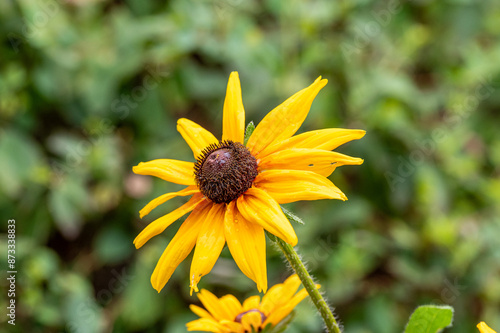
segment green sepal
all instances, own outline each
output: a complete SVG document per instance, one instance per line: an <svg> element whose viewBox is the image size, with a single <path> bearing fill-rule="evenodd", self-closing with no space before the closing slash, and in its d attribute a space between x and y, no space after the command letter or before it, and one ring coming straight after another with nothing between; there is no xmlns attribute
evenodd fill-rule
<svg viewBox="0 0 500 333"><path fill-rule="evenodd" d="M290 211L286 209L282 206L281 207L281 208L286 217L291 221L293 221L300 224L304 225L305 224L303 220L299 217Z"/></svg>
<svg viewBox="0 0 500 333"><path fill-rule="evenodd" d="M253 122L254 121L250 121L247 126L245 130L244 141L244 143L245 147L250 137L254 131L255 130L255 126Z"/></svg>

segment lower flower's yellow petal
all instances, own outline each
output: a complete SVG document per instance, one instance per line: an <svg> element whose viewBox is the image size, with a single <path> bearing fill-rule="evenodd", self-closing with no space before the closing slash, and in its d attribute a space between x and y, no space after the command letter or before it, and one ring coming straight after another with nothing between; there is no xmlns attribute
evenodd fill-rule
<svg viewBox="0 0 500 333"><path fill-rule="evenodd" d="M256 282L258 290L266 292L267 288L266 251L265 233L263 229L260 225L252 223L243 218L236 208L234 201L227 205L225 220L225 235L228 247L236 263L245 275Z"/></svg>
<svg viewBox="0 0 500 333"><path fill-rule="evenodd" d="M257 188L250 188L242 195L237 200L237 209L246 220L258 224L276 236L282 239L293 246L297 245L297 237L293 228L278 204L269 194L262 190Z"/></svg>
<svg viewBox="0 0 500 333"><path fill-rule="evenodd" d="M225 327L221 324L214 320L212 319L202 318L187 323L186 326L188 331L201 331L205 332L226 333L233 333L230 329Z"/></svg>
<svg viewBox="0 0 500 333"><path fill-rule="evenodd" d="M235 318L238 314L242 312L242 308L243 309L241 304L236 297L230 294L229 294L220 298L220 303L226 310L226 312L230 314L230 318Z"/></svg>
<svg viewBox="0 0 500 333"><path fill-rule="evenodd" d="M320 77L316 81L308 87L296 93L266 115L262 121L260 122L247 142L247 146L254 156L258 155L262 150L276 142L282 141L291 137L300 127L307 116L313 100L321 89L326 85L327 80Z"/></svg>
<svg viewBox="0 0 500 333"><path fill-rule="evenodd" d="M191 266L190 277L191 294L193 290L198 291L197 284L200 280L201 277L209 273L215 264L225 244L224 227L225 204L213 204L213 205L210 211L207 215L203 224L200 229Z"/></svg>
<svg viewBox="0 0 500 333"><path fill-rule="evenodd" d="M223 129L222 140L231 140L235 142L243 143L245 127L245 113L242 101L241 87L239 77L237 72L231 72L227 87L226 96L223 109Z"/></svg>
<svg viewBox="0 0 500 333"><path fill-rule="evenodd" d="M302 289L287 303L282 306L278 308L275 308L273 312L269 315L263 325L264 326L270 323L276 325L292 312L293 310L308 294L306 290Z"/></svg>
<svg viewBox="0 0 500 333"><path fill-rule="evenodd" d="M293 148L306 148L313 149L332 150L345 143L354 140L362 138L367 133L363 130L344 129L336 128L329 129L325 129L306 132L292 137L280 142L277 142L263 150L258 157L263 158L268 155L281 150Z"/></svg>
<svg viewBox="0 0 500 333"><path fill-rule="evenodd" d="M193 195L188 202L183 205L170 213L159 218L152 222L135 238L134 243L137 249L141 247L148 241L153 237L161 233L170 225L178 219L194 209L202 202L206 200L201 193Z"/></svg>
<svg viewBox="0 0 500 333"><path fill-rule="evenodd" d="M246 333L242 325L240 324L242 323L226 320L221 320L220 323L230 330L231 333Z"/></svg>
<svg viewBox="0 0 500 333"><path fill-rule="evenodd" d="M196 305L192 304L190 305L189 306L190 310L197 315L202 318L214 319L212 315L209 312L202 308Z"/></svg>
<svg viewBox="0 0 500 333"><path fill-rule="evenodd" d="M233 320L232 311L228 310L228 308L221 303L219 298L218 298L208 290L202 289L197 295L198 299L202 302L203 305L207 310L215 319L219 321L224 320Z"/></svg>
<svg viewBox="0 0 500 333"><path fill-rule="evenodd" d="M353 157L335 152L318 149L292 148L290 149L281 150L262 158L259 162L259 170L278 169L299 170L312 171L325 177L328 177L334 171L336 167L344 165L359 165L363 163L362 159Z"/></svg>
<svg viewBox="0 0 500 333"><path fill-rule="evenodd" d="M184 185L195 185L194 170L194 163L167 159L159 159L140 163L138 165L133 167L133 172L137 174L154 176L173 183Z"/></svg>
<svg viewBox="0 0 500 333"><path fill-rule="evenodd" d="M180 133L193 152L195 159L202 153L205 148L212 144L216 144L219 142L214 135L199 125L190 120L184 118L180 118L177 123L177 129Z"/></svg>
<svg viewBox="0 0 500 333"><path fill-rule="evenodd" d="M256 295L248 298L243 302L243 311L247 311L253 309L258 309L260 304L260 296Z"/></svg>
<svg viewBox="0 0 500 333"><path fill-rule="evenodd" d="M254 186L265 191L280 204L304 200L332 199L347 200L346 196L328 179L311 171L293 170L269 170L259 173L254 182Z"/></svg>
<svg viewBox="0 0 500 333"><path fill-rule="evenodd" d="M203 217L207 212L207 204L202 204L186 219L170 242L160 258L151 277L152 286L159 292L168 281L176 268L187 256L193 248L196 242L198 236L198 232L203 221Z"/></svg>
<svg viewBox="0 0 500 333"><path fill-rule="evenodd" d="M290 301L294 295L301 284L300 278L295 274L288 278L284 283L275 285L263 296L260 308L264 313L272 313L276 307L280 307L284 304Z"/></svg>
<svg viewBox="0 0 500 333"><path fill-rule="evenodd" d="M484 322L480 322L477 326L477 327L481 333L497 333L492 329Z"/></svg>
<svg viewBox="0 0 500 333"><path fill-rule="evenodd" d="M167 193L156 198L149 202L144 208L140 210L140 217L142 218L151 212L153 209L169 200L177 196L186 196L195 194L200 192L197 186L190 186L178 192Z"/></svg>
<svg viewBox="0 0 500 333"><path fill-rule="evenodd" d="M262 323L262 318L260 313L258 312L249 312L245 314L244 314L241 319L241 323L246 332L251 332L253 331L258 332L260 327ZM254 330L251 329L253 328Z"/></svg>

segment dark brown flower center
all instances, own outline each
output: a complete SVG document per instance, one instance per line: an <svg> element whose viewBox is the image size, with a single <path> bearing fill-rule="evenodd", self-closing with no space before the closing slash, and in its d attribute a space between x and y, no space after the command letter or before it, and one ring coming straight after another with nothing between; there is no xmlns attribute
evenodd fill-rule
<svg viewBox="0 0 500 333"><path fill-rule="evenodd" d="M226 140L207 147L198 158L194 168L196 181L201 193L211 200L216 203L228 203L237 198L252 186L253 181L257 175L257 162L255 158L246 147L237 142Z"/></svg>
<svg viewBox="0 0 500 333"><path fill-rule="evenodd" d="M259 310L257 309L250 309L250 310L243 312L237 315L235 319L233 320L236 322L241 323L241 321L244 315L248 313L255 312L256 312L260 313L262 322L263 324L267 318L266 315Z"/></svg>

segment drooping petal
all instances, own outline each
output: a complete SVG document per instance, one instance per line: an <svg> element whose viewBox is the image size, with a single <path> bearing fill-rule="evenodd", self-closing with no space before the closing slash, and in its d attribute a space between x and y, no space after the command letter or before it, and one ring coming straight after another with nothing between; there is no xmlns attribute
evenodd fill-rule
<svg viewBox="0 0 500 333"><path fill-rule="evenodd" d="M313 149L332 150L345 143L354 140L362 138L367 133L363 130L359 130L335 128L329 128L331 129L326 129L311 131L300 134L279 142L278 141L271 145L270 145L260 153L259 157L263 158L268 155L281 150L293 148L306 148Z"/></svg>
<svg viewBox="0 0 500 333"><path fill-rule="evenodd" d="M179 229L166 248L159 260L151 277L152 286L159 292L168 281L176 268L187 256L191 251L195 245L199 230L209 206L206 204L202 204L190 214L190 215L184 222Z"/></svg>
<svg viewBox="0 0 500 333"><path fill-rule="evenodd" d="M247 311L253 309L258 309L260 304L260 296L256 295L248 298L243 302L243 311Z"/></svg>
<svg viewBox="0 0 500 333"><path fill-rule="evenodd" d="M219 298L218 298L208 290L202 289L197 295L198 299L200 300L207 311L218 321L223 320L232 320L232 312L228 310L228 308L222 304Z"/></svg>
<svg viewBox="0 0 500 333"><path fill-rule="evenodd" d="M190 305L189 306L190 310L197 315L202 318L205 318L214 319L212 315L209 312L202 308L196 305L192 304Z"/></svg>
<svg viewBox="0 0 500 333"><path fill-rule="evenodd" d="M193 290L198 291L197 285L201 277L209 273L215 264L222 250L225 243L224 226L225 204L213 204L213 205L210 211L207 215L204 222L199 231L199 234L191 266L190 277L190 282L191 294Z"/></svg>
<svg viewBox="0 0 500 333"><path fill-rule="evenodd" d="M133 167L133 172L137 174L154 176L173 183L184 185L195 185L194 170L194 163L168 159L157 159L151 161L138 163L138 165Z"/></svg>
<svg viewBox="0 0 500 333"><path fill-rule="evenodd" d="M193 195L189 201L180 207L170 213L159 218L152 222L135 238L134 243L137 249L143 246L148 240L164 231L166 228L178 219L189 212L195 209L201 202L206 201L201 194L202 193Z"/></svg>
<svg viewBox="0 0 500 333"><path fill-rule="evenodd" d="M230 329L223 326L223 325L212 319L202 318L195 320L187 323L186 326L188 331L193 331L214 332L227 333L231 333Z"/></svg>
<svg viewBox="0 0 500 333"><path fill-rule="evenodd" d="M293 170L269 170L259 173L254 182L254 186L265 191L280 204L288 203L303 200L333 199L348 200L342 191L338 188L328 179L311 171Z"/></svg>
<svg viewBox="0 0 500 333"><path fill-rule="evenodd" d="M211 144L215 144L219 142L218 141L213 134L194 122L185 118L180 118L177 123L177 129L180 133L189 146L193 152L195 159L199 156L204 149Z"/></svg>
<svg viewBox="0 0 500 333"><path fill-rule="evenodd" d="M237 200L237 209L245 219L258 224L276 236L282 239L293 246L297 245L297 237L293 228L276 201L271 196L261 189L255 188L250 188L242 195Z"/></svg>
<svg viewBox="0 0 500 333"><path fill-rule="evenodd" d="M156 198L149 202L144 208L140 210L140 217L142 218L151 212L153 209L169 200L177 196L186 196L195 194L200 192L197 186L190 186L178 192L173 192L164 194L159 197Z"/></svg>
<svg viewBox="0 0 500 333"><path fill-rule="evenodd" d="M245 113L242 101L241 87L239 77L237 72L232 72L230 75L227 87L226 96L223 109L223 127L222 140L231 140L235 142L243 143L245 126Z"/></svg>
<svg viewBox="0 0 500 333"><path fill-rule="evenodd" d="M226 209L226 214L224 223L225 227L225 235L228 247L236 263L245 275L256 282L258 290L266 292L267 288L266 250L265 234L263 228L259 225L248 221L238 212L234 201L229 203Z"/></svg>
<svg viewBox="0 0 500 333"><path fill-rule="evenodd" d="M327 177L334 171L336 167L344 165L359 165L363 163L362 159L353 157L335 152L318 149L296 148L289 148L291 149L280 150L263 158L259 162L259 170L263 171L269 169L278 169L299 170L312 171L325 177Z"/></svg>
<svg viewBox="0 0 500 333"><path fill-rule="evenodd" d="M296 93L266 115L262 121L258 125L249 139L247 146L256 157L260 152L273 143L287 139L295 134L305 119L310 109L313 100L321 89L326 85L327 80L320 77L308 87Z"/></svg>

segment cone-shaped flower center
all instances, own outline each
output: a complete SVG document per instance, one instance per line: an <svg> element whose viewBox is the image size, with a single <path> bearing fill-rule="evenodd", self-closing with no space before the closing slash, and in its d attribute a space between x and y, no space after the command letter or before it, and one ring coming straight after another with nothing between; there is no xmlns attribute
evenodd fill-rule
<svg viewBox="0 0 500 333"><path fill-rule="evenodd" d="M211 200L216 203L228 203L237 198L252 186L253 181L257 175L257 162L255 158L246 147L239 143L228 140L208 146L198 158L194 168L196 181L201 193Z"/></svg>
<svg viewBox="0 0 500 333"><path fill-rule="evenodd" d="M242 319L245 314L253 312L257 312L260 313L262 321L260 322L264 323L267 318L267 316L259 310L254 308L247 311L241 313L237 315L234 321L237 322L241 323Z"/></svg>

